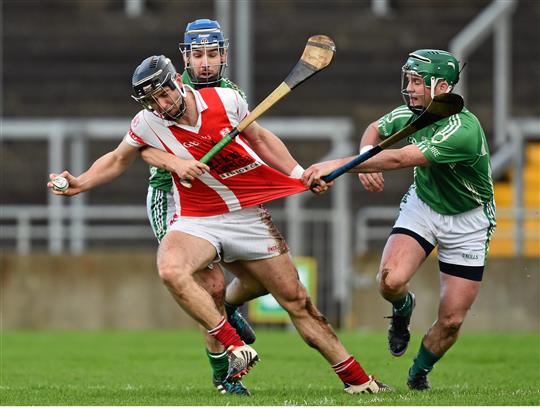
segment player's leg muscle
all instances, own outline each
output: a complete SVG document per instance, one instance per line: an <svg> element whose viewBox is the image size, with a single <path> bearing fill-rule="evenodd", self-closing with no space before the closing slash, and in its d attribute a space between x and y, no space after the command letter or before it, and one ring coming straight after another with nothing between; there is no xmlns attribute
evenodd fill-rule
<svg viewBox="0 0 540 408"><path fill-rule="evenodd" d="M179 305L192 317L208 329L215 327L223 316L216 308L211 296L195 280L193 275L213 261L216 255L216 251L212 244L205 240L179 231L170 231L165 237L159 247L157 260L159 275Z"/></svg>
<svg viewBox="0 0 540 408"><path fill-rule="evenodd" d="M223 304L225 296L225 278L222 270L217 263L211 267L207 267L196 272L194 276L197 283L211 295L217 308L224 313L224 309Z"/></svg>
<svg viewBox="0 0 540 408"><path fill-rule="evenodd" d="M336 364L350 356L338 339L334 331L325 318L311 301L305 288L300 281L295 267L289 254L283 254L274 257L256 261L244 261L239 263L260 281L264 281L265 287L288 313L302 338L308 345L318 350L331 364Z"/></svg>
<svg viewBox="0 0 540 408"><path fill-rule="evenodd" d="M294 314L305 312L308 295L306 290L299 279L298 273L288 253L269 258L253 261L243 261L234 269L237 270L239 266L244 268L259 281L264 282L264 286L274 297L289 313Z"/></svg>
<svg viewBox="0 0 540 408"><path fill-rule="evenodd" d="M437 356L442 356L457 340L461 326L480 289L480 282L441 273L441 285L440 302L437 320L429 330L423 341L425 346Z"/></svg>
<svg viewBox="0 0 540 408"><path fill-rule="evenodd" d="M203 269L212 262L216 255L215 248L206 240L178 231L170 231L165 237L159 246L157 260L158 268L160 276L167 284L173 284L182 280L187 275L192 276L195 272Z"/></svg>

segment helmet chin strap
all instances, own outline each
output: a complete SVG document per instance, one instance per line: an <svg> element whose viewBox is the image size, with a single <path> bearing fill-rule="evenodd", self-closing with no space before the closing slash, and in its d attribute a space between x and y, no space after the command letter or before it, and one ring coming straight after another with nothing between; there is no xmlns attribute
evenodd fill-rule
<svg viewBox="0 0 540 408"><path fill-rule="evenodd" d="M181 98L185 98L187 94L187 92L184 84L182 84L181 88L175 80L176 89L177 88L180 93L180 95L183 97Z"/></svg>
<svg viewBox="0 0 540 408"><path fill-rule="evenodd" d="M440 78L431 77L430 82L431 82L430 90L430 94L432 101L435 96L435 89Z"/></svg>

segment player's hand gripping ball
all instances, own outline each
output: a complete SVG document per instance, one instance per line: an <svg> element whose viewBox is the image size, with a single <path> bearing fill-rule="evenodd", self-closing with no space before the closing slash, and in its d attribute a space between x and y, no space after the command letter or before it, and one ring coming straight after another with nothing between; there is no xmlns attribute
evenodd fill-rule
<svg viewBox="0 0 540 408"><path fill-rule="evenodd" d="M54 190L62 192L65 191L69 188L69 184L68 180L64 177L60 176L56 176L51 182Z"/></svg>

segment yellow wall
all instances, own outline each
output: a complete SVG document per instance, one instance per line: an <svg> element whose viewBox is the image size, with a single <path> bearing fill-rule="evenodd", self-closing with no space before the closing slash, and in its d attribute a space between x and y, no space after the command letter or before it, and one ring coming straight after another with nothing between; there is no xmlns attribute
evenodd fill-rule
<svg viewBox="0 0 540 408"><path fill-rule="evenodd" d="M524 230L523 252L525 256L540 256L540 143L529 142L525 148L525 165L523 171L524 192L523 203L525 209L529 214L529 218L526 218L523 226ZM490 254L498 256L514 256L516 252L513 238L516 225L515 216L504 214L505 210L510 210L514 204L513 174L509 172L507 181L501 181L494 184L494 192L497 209L497 227L490 245Z"/></svg>

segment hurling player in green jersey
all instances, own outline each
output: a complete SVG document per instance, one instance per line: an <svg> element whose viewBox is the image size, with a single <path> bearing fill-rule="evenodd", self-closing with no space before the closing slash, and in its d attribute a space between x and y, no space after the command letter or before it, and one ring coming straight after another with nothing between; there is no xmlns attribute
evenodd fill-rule
<svg viewBox="0 0 540 408"><path fill-rule="evenodd" d="M223 37L219 22L207 19L199 19L187 24L183 42L179 46L183 56L185 69L182 75L182 82L196 89L207 87L223 87L235 89L245 98L244 93L231 81L223 76L223 72L227 64L228 40ZM154 233L159 242L165 236L175 211L175 205L172 184L172 177L169 171L150 165L150 174L147 198L147 213ZM212 379L214 385L221 394L229 393L249 396L249 392L240 381L234 383L225 381L228 368L228 356L222 345L210 336L205 335L206 351L213 373ZM197 274L199 283L211 294L217 304L223 303L225 287L225 283L223 271L217 263L211 269L207 269ZM225 302L225 309L229 323L234 327L242 339L248 344L252 344L255 340L255 334L253 330L237 309L240 305L229 304ZM249 288L251 283L244 280L241 285L236 277L232 282L231 287L243 286ZM252 292L259 294L267 292L256 283L256 287ZM152 150L148 149L142 151L142 157L152 154Z"/></svg>
<svg viewBox="0 0 540 408"><path fill-rule="evenodd" d="M360 173L359 178L366 191L382 192L385 184L381 171L414 167L414 182L402 200L399 214L384 249L377 278L381 295L392 304L392 313L388 335L389 352L396 357L405 354L410 338L409 324L415 304L415 295L408 290L409 282L425 259L437 244L440 276L440 300L437 319L424 336L418 352L408 373L407 385L414 390L426 390L430 388L427 376L435 364L456 341L462 324L480 289L489 243L495 227L495 208L488 145L480 123L470 111L464 108L462 112L441 120L409 137L409 144L402 149L386 149L350 171ZM424 49L410 53L402 70L402 95L405 103L368 126L361 139L361 152L365 151L406 126L423 112L435 95L450 92L459 80L459 61L447 51ZM353 156L314 165L307 169L303 177L305 185L325 184L321 177L351 160Z"/></svg>

